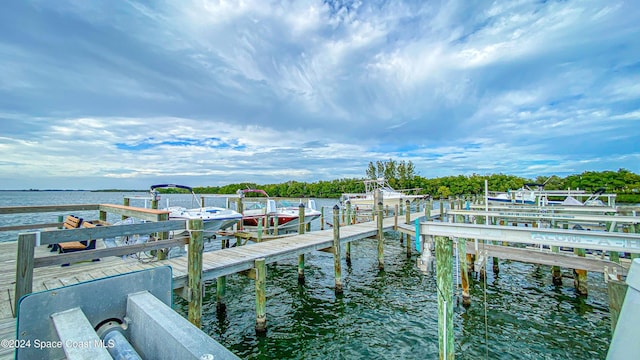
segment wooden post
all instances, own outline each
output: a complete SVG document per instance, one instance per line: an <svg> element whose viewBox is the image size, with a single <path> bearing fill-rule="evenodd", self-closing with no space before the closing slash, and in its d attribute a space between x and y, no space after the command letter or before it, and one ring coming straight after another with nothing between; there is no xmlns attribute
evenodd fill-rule
<svg viewBox="0 0 640 360"><path fill-rule="evenodd" d="M257 333L266 333L266 266L264 257L259 259L255 260L255 269L256 277L255 281L256 293L256 324L255 329Z"/></svg>
<svg viewBox="0 0 640 360"><path fill-rule="evenodd" d="M262 242L263 228L263 226L262 225L264 217L263 219L257 219L257 240L255 240L259 243Z"/></svg>
<svg viewBox="0 0 640 360"><path fill-rule="evenodd" d="M277 236L278 234L278 228L279 222L278 215L276 212L273 217L274 227L273 232L274 236Z"/></svg>
<svg viewBox="0 0 640 360"><path fill-rule="evenodd" d="M335 287L335 293L339 294L343 292L343 286L341 278L341 270L340 255L341 251L340 246L340 227L338 222L339 216L339 208L337 204L333 208L333 217L334 221L333 234L334 261Z"/></svg>
<svg viewBox="0 0 640 360"><path fill-rule="evenodd" d="M441 196L439 204L439 212L440 210L439 217L442 222L444 222L445 221L444 216L444 200Z"/></svg>
<svg viewBox="0 0 640 360"><path fill-rule="evenodd" d="M243 209L242 197L238 197L237 202L237 212L241 214L243 214L244 210ZM238 230L243 230L243 223L242 219L239 223L238 221ZM239 241L238 242L239 244Z"/></svg>
<svg viewBox="0 0 640 360"><path fill-rule="evenodd" d="M203 241L203 223L202 219L193 219L188 221L188 228L190 232L190 240L188 248L188 283L190 298L188 309L188 320L194 325L199 328L201 327L202 307L203 296L202 291L202 271L203 261L202 256L204 244Z"/></svg>
<svg viewBox="0 0 640 360"><path fill-rule="evenodd" d="M447 237L435 236L436 248L437 289L438 303L438 330L439 352L439 358L449 360L454 358L453 323L452 288L453 284L452 269L452 243Z"/></svg>
<svg viewBox="0 0 640 360"><path fill-rule="evenodd" d="M499 261L498 257L493 257L492 269L495 275L499 274ZM496 225L495 222L496 222L495 218L491 218L490 221L492 225ZM491 243L494 245L496 245L499 243L495 241Z"/></svg>
<svg viewBox="0 0 640 360"><path fill-rule="evenodd" d="M17 316L20 297L31 293L33 288L34 255L36 242L36 234L34 233L18 234L18 242L16 268L16 279L14 303L14 316Z"/></svg>
<svg viewBox="0 0 640 360"><path fill-rule="evenodd" d="M264 219L263 230L265 234L269 234L269 231L271 219L270 220L269 214L266 207L265 207L264 211L265 215Z"/></svg>
<svg viewBox="0 0 640 360"><path fill-rule="evenodd" d="M169 249L159 249L157 252L157 259L159 260L163 260L167 259ZM161 240L165 240L169 238L169 233L167 232L160 232L162 233L158 233L158 239ZM167 221L168 219L168 214L159 214L158 217L159 221ZM202 225L200 229L201 231L202 229Z"/></svg>
<svg viewBox="0 0 640 360"><path fill-rule="evenodd" d="M378 234L378 248L377 246L378 254L378 266L379 270L384 270L384 249L383 247L384 243L383 220L384 220L382 215L383 209L383 203L379 201L378 206L377 222Z"/></svg>
<svg viewBox="0 0 640 360"><path fill-rule="evenodd" d="M381 216L382 214L382 205L380 205L380 210L376 212L378 204L382 204L383 202L383 197L380 189L376 189L374 192L374 202L372 205L372 221L376 219L374 218L379 215Z"/></svg>
<svg viewBox="0 0 640 360"><path fill-rule="evenodd" d="M574 286L578 294L584 296L588 295L587 280L587 270L581 269L574 269ZM574 253L579 256L584 257L587 255L585 249L581 249L575 248Z"/></svg>
<svg viewBox="0 0 640 360"><path fill-rule="evenodd" d="M345 245L345 253L346 263L349 267L351 264L351 244L352 243L348 242ZM356 222L356 218L357 214L355 209L352 209L351 214L352 214L352 218L350 218L349 224L355 224ZM348 200L346 203L348 209L351 209L351 204ZM335 222L335 216L334 218L334 224Z"/></svg>
<svg viewBox="0 0 640 360"><path fill-rule="evenodd" d="M325 224L324 215L324 206L322 206L320 210L321 214L320 219L320 230L324 230L324 222Z"/></svg>
<svg viewBox="0 0 640 360"><path fill-rule="evenodd" d="M426 221L430 221L431 220L431 216L432 204L431 200L428 200L426 204L425 205L425 215Z"/></svg>
<svg viewBox="0 0 640 360"><path fill-rule="evenodd" d="M298 283L304 283L305 279L304 268L305 254L298 255ZM305 210L304 206L301 202L299 205L299 221L298 234L304 234L305 231L304 226L304 218ZM334 224L335 226L339 224Z"/></svg>
<svg viewBox="0 0 640 360"><path fill-rule="evenodd" d="M405 223L405 224L410 225L411 223L410 201L411 200L406 200L406 201ZM407 233L406 238L406 252L407 258L411 258L411 237Z"/></svg>
<svg viewBox="0 0 640 360"><path fill-rule="evenodd" d="M620 263L620 261L619 252L615 251L609 251L609 260L616 263ZM617 227L615 222L607 222L606 225L606 230L610 232L617 232Z"/></svg>
<svg viewBox="0 0 640 360"><path fill-rule="evenodd" d="M399 208L398 210L398 205L395 205L394 218L394 230L397 231L398 227L398 214ZM400 233L400 238L402 244L403 238L403 233Z"/></svg>
<svg viewBox="0 0 640 360"><path fill-rule="evenodd" d="M123 205L126 206L130 206L130 198L126 197L125 197L123 201ZM124 220L128 217L124 215L122 215L121 218L123 220ZM146 204L146 199L145 202Z"/></svg>
<svg viewBox="0 0 640 360"><path fill-rule="evenodd" d="M347 225L351 225L352 223L352 212L353 210L350 201L347 201L346 204L347 219L346 223ZM335 221L335 216L334 218L334 223Z"/></svg>
<svg viewBox="0 0 640 360"><path fill-rule="evenodd" d="M467 307L471 305L470 292L470 287L468 269L466 257L467 251L467 239L463 238L458 238L458 257L460 265L460 272L462 292L462 302L463 306ZM455 218L457 223L463 223L465 218L461 215L457 215Z"/></svg>
<svg viewBox="0 0 640 360"><path fill-rule="evenodd" d="M562 284L562 272L560 267L558 266L552 266L551 270L552 274L552 283L557 286L561 286ZM552 252L557 253L559 253L559 246L552 246L551 248ZM567 227L568 229L568 225L567 223Z"/></svg>
<svg viewBox="0 0 640 360"><path fill-rule="evenodd" d="M226 309L226 305L224 301L226 301L224 299L226 295L226 276L221 276L216 279L217 284L216 293L216 308L218 313L223 313Z"/></svg>
<svg viewBox="0 0 640 360"><path fill-rule="evenodd" d="M629 233L636 233L636 226L637 228L640 224L630 224L629 227ZM636 253L631 253L630 256L631 261L633 261L633 259L640 257L640 254ZM635 213L634 211L634 215L635 217Z"/></svg>

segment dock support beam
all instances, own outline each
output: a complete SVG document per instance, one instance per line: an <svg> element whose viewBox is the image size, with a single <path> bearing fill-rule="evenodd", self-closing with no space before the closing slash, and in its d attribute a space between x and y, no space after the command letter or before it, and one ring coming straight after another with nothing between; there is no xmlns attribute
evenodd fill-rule
<svg viewBox="0 0 640 360"><path fill-rule="evenodd" d="M339 213L339 208L337 204L333 208L333 219L334 223L333 232L334 263L335 285L335 293L339 294L343 292L343 286L341 276L341 264L340 255L341 253L340 244Z"/></svg>
<svg viewBox="0 0 640 360"><path fill-rule="evenodd" d="M302 254L298 256L298 281L301 285L305 282L304 265L305 260L305 256L306 255ZM305 230L304 221L305 215L305 211L304 204L300 203L299 206L299 223L298 234L304 234ZM334 226L336 225L338 224L334 224Z"/></svg>
<svg viewBox="0 0 640 360"><path fill-rule="evenodd" d="M383 216L382 214L383 210L383 204L380 200L378 203L377 225L378 231L378 244L377 248L378 252L378 266L379 270L384 270L384 245Z"/></svg>
<svg viewBox="0 0 640 360"><path fill-rule="evenodd" d="M255 269L256 277L255 281L256 291L256 324L255 329L257 333L266 333L266 266L264 257L259 259L255 260Z"/></svg>
<svg viewBox="0 0 640 360"><path fill-rule="evenodd" d="M439 358L449 360L454 358L453 323L452 288L453 284L452 269L452 256L453 252L452 243L448 237L435 236L436 250L437 291L438 295L438 330L439 352Z"/></svg>
<svg viewBox="0 0 640 360"><path fill-rule="evenodd" d="M202 265L203 263L202 256L204 244L203 241L203 223L202 219L195 219L193 220L188 220L188 228L190 232L190 240L188 248L188 283L190 296L188 310L188 320L194 325L199 328L201 327L202 307L203 298L202 289Z"/></svg>

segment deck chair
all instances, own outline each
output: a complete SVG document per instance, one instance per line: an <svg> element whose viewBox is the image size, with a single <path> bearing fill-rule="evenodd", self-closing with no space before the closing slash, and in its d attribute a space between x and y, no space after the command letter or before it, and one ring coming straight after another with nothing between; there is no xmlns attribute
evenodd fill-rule
<svg viewBox="0 0 640 360"><path fill-rule="evenodd" d="M90 240L66 242L58 244L58 249L59 253L66 253L85 250L91 250L96 248L96 242L95 238ZM88 221L84 221L80 218L68 216L63 228L70 229L82 227L89 228L100 226L100 224L94 224ZM70 266L69 262L61 265L64 266ZM95 262L101 259L91 259ZM74 225L78 225L75 228Z"/></svg>
<svg viewBox="0 0 640 360"><path fill-rule="evenodd" d="M65 253L84 250L88 250L95 249L96 243L96 239L91 240L66 242L58 244L60 253ZM90 228L99 226L90 222L84 222L80 219L81 226L76 227L78 228L81 227Z"/></svg>
<svg viewBox="0 0 640 360"><path fill-rule="evenodd" d="M75 229L80 227L83 221L83 219L75 216L76 215L68 215L64 220L62 228L65 229ZM61 249L61 244L54 244L49 246L53 249L51 249L51 252L62 252Z"/></svg>

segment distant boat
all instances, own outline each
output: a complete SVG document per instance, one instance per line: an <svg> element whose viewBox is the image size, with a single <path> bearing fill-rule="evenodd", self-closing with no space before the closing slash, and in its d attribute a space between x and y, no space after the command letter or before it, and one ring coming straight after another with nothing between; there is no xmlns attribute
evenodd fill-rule
<svg viewBox="0 0 640 360"><path fill-rule="evenodd" d="M573 190L569 189L565 190L544 190L544 184L526 183L522 188L505 192L487 192L486 197L488 203L496 203L521 204L543 206L555 205L568 206L576 206L611 207L615 205L615 194L605 194L605 188L600 188L591 195L582 190L577 189ZM607 197L607 203L603 202L599 197ZM578 200L585 197L588 197L585 201Z"/></svg>
<svg viewBox="0 0 640 360"><path fill-rule="evenodd" d="M258 189L244 189L237 192L240 197L244 197L248 193L258 193L265 196L264 202L257 199L250 201L243 201L243 227L251 229L256 228L260 222L263 226L267 225L271 228L275 227L277 218L278 228L283 231L292 230L296 230L300 223L299 214L299 207L301 203L295 203L294 201L282 199L276 200L271 198L264 190ZM315 200L309 199L304 207L304 216L303 223L308 224L321 216L321 212L316 209ZM265 216L269 219L268 224L265 224Z"/></svg>
<svg viewBox="0 0 640 360"><path fill-rule="evenodd" d="M242 218L242 214L227 208L207 206L209 207L188 208L177 206L168 206L164 209L170 212L169 219L173 220L180 219L186 220L195 219L203 219L203 230L207 232L213 232L229 228L239 222ZM150 189L152 196L156 201L159 200L159 195L156 189L161 188L178 188L188 190L193 196L195 201L202 205L201 199L196 195L191 187L173 184L160 184L156 185L152 185Z"/></svg>
<svg viewBox="0 0 640 360"><path fill-rule="evenodd" d="M383 206L388 206L403 205L406 200L412 202L419 199L427 199L429 195L409 194L410 191L415 191L420 189L397 190L393 189L389 184L385 178L379 178L374 180L364 180L365 188L365 193L343 193L340 198L340 204L346 204L347 200L353 207L371 209L376 201L375 196L376 191L380 191L382 199Z"/></svg>
<svg viewBox="0 0 640 360"><path fill-rule="evenodd" d="M529 186L544 186L539 184L525 184L522 188L515 190L510 190L506 192L492 192L487 195L487 201L491 203L504 203L523 204L536 205L538 198L538 193Z"/></svg>

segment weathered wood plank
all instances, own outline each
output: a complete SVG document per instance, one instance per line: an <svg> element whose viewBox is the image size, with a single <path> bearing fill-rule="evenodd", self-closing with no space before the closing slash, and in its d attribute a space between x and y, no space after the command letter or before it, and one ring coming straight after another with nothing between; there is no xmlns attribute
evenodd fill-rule
<svg viewBox="0 0 640 360"><path fill-rule="evenodd" d="M163 248L177 246L183 246L189 239L179 238L180 239L175 239L155 241L148 242L141 244L121 246L109 248L90 250L86 250L78 252L69 253L35 258L34 263L34 267L39 267L64 264L108 257L113 256L120 256L140 252L148 251Z"/></svg>
<svg viewBox="0 0 640 360"><path fill-rule="evenodd" d="M22 206L0 207L0 214L12 214L29 213L52 212L63 212L78 211L99 210L99 204L74 204L72 205L58 205L36 206Z"/></svg>
<svg viewBox="0 0 640 360"><path fill-rule="evenodd" d="M45 231L40 233L40 244L44 245L53 244L70 241L81 241L89 239L93 239L112 238L122 236L141 234L148 234L158 232L165 232L175 230L182 230L186 229L185 221L181 220L171 220L169 221L154 222L135 224L112 226L102 226L91 228L67 229Z"/></svg>

